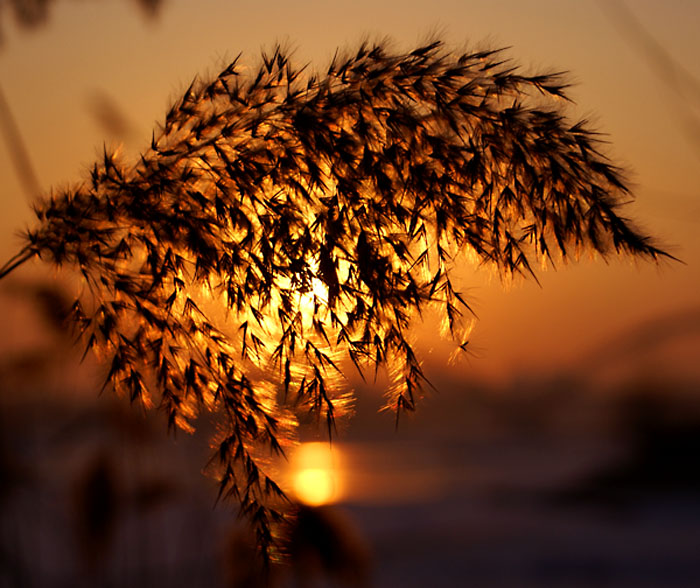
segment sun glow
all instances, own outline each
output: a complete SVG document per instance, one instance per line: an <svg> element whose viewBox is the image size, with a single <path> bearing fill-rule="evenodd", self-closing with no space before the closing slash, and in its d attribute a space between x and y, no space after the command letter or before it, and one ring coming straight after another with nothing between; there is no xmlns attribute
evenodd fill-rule
<svg viewBox="0 0 700 588"><path fill-rule="evenodd" d="M298 307L301 312L306 323L310 322L312 318L320 312L325 315L325 309L328 303L328 289L324 283L319 279L314 277L311 280L310 288L306 291L300 293L298 301Z"/></svg>
<svg viewBox="0 0 700 588"><path fill-rule="evenodd" d="M300 502L313 506L317 506L337 501L342 494L342 482L340 472L340 459L339 450L327 443L319 442L301 444L291 461L292 485L293 491L296 497Z"/></svg>

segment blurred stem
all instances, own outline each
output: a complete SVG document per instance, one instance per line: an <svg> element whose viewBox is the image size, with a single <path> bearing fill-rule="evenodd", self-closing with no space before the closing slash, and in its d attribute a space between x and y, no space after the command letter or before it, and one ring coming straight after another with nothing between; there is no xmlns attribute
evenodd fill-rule
<svg viewBox="0 0 700 588"><path fill-rule="evenodd" d="M655 76L659 78L674 94L679 111L673 111L679 121L681 129L696 150L696 154L700 156L700 120L696 113L700 100L700 80L678 61L653 35L642 23L633 11L622 0L598 0L598 4L627 43L642 54L647 65Z"/></svg>
<svg viewBox="0 0 700 588"><path fill-rule="evenodd" d="M8 274L35 255L37 252L27 246L6 262L0 269L0 279L4 278Z"/></svg>
<svg viewBox="0 0 700 588"><path fill-rule="evenodd" d="M27 149L3 91L0 86L0 131L2 132L18 177L24 189L29 200L32 201L41 194L41 187L33 166Z"/></svg>

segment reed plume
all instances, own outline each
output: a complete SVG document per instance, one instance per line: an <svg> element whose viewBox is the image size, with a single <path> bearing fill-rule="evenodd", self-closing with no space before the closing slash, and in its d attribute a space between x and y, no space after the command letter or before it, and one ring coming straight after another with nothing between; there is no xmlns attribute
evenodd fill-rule
<svg viewBox="0 0 700 588"><path fill-rule="evenodd" d="M391 378L386 405L397 413L413 409L426 381L408 334L411 320L429 306L437 308L452 336L463 346L470 309L454 284L455 261L463 254L502 273L534 276L534 260L564 261L583 252L622 253L654 260L667 255L618 213L629 192L622 174L601 152L598 140L585 121L569 122L561 110L569 98L563 74L524 75L497 50L454 53L437 41L407 52L393 52L382 44L363 44L354 52L335 57L323 73L313 74L295 66L281 47L263 55L258 69L246 74L237 58L213 80L195 80L172 107L137 163L128 166L106 151L84 183L55 194L36 209L38 226L24 235L25 247L0 270L0 278L32 257L78 270L85 288L70 313L89 350L95 348L109 366L106 383L135 402L165 410L170 426L190 430L200 412L211 412L219 422L214 458L222 496L233 497L252 522L263 554L273 554L275 527L285 517L285 496L265 466L267 453L281 453L295 428L298 411L312 411L332 429L335 417L350 409L351 399L339 374L346 359L360 370L386 368Z"/></svg>

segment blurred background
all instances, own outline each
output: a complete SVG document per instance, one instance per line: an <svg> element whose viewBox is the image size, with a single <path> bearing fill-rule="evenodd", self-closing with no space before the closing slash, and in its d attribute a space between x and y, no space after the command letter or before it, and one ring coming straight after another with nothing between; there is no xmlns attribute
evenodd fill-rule
<svg viewBox="0 0 700 588"><path fill-rule="evenodd" d="M383 385L354 384L359 397L355 418L345 424L330 451L311 426L280 475L305 508L296 532L296 571L275 578L279 585L462 586L700 586L700 467L700 238L700 78L697 1L490 1L280 2L153 0L5 0L0 3L0 257L4 262L19 248L18 231L32 225L31 202L56 187L83 180L105 145L133 158L150 143L151 131L195 75L215 74L241 51L254 64L260 49L281 41L294 48L297 60L323 69L338 47L351 47L364 38L390 38L400 50L438 35L456 48L510 46L507 55L527 71L568 70L572 81L570 117L590 119L606 136L609 156L629 170L636 198L627 213L685 263L637 264L627 259L589 260L541 273L539 281L505 285L482 268L464 268L463 289L478 314L467 358L448 365L451 350L427 324L416 329L427 371L438 390L395 430L392 414L377 414ZM215 504L216 482L202 473L208 458L208 423L202 422L197 434L168 437L159 415L143 415L101 391L104 368L89 358L82 362L61 322L69 287L34 263L0 283L0 586L235 586L255 586L247 539L232 504Z"/></svg>

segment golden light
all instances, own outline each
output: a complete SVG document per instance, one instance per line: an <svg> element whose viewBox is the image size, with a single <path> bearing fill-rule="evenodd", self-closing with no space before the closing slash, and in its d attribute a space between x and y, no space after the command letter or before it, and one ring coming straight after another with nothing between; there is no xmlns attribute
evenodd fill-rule
<svg viewBox="0 0 700 588"><path fill-rule="evenodd" d="M342 496L342 487L339 452L337 448L325 442L312 442L300 445L291 461L291 483L294 495L301 502L313 506L317 506L337 501Z"/></svg>
<svg viewBox="0 0 700 588"><path fill-rule="evenodd" d="M300 501L313 506L316 506L330 502L335 492L335 487L333 477L329 471L324 469L315 468L311 469L302 470L296 473L294 481L294 489Z"/></svg>
<svg viewBox="0 0 700 588"><path fill-rule="evenodd" d="M305 325L309 325L315 315L321 321L325 320L325 308L328 303L328 289L322 280L312 277L309 290L299 293L298 307L302 314Z"/></svg>

